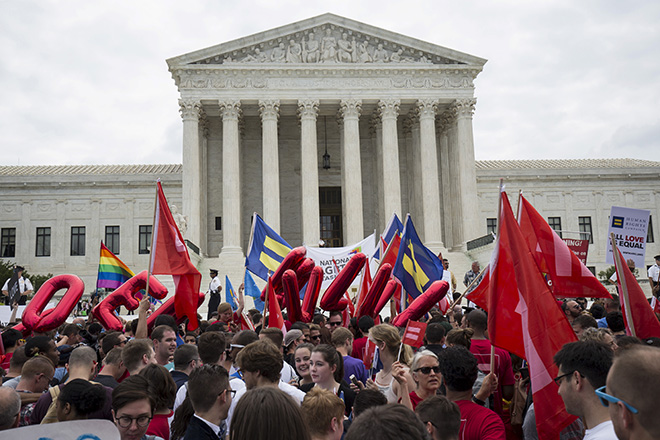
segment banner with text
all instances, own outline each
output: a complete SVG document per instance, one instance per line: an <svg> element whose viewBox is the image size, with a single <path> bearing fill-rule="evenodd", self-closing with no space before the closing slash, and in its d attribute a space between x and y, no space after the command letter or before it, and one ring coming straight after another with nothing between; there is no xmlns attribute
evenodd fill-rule
<svg viewBox="0 0 660 440"><path fill-rule="evenodd" d="M625 259L632 259L637 267L641 268L645 267L645 253L646 241L648 230L650 211L622 207L612 206L610 216L608 233L606 241L607 247L606 262L610 264L614 264L610 238L610 233L614 233L617 246L623 254Z"/></svg>
<svg viewBox="0 0 660 440"><path fill-rule="evenodd" d="M589 241L588 239L573 239L563 238L563 240L569 248L578 258L586 267L587 261L587 257Z"/></svg>
<svg viewBox="0 0 660 440"><path fill-rule="evenodd" d="M365 253L369 261L377 249L375 239L375 234L372 234L355 245L343 247L329 248L321 248L305 246L307 251L306 256L313 259L316 265L322 267L324 275L321 290L326 289L334 279L339 271L341 271L353 255L359 252ZM359 286L360 277L357 276L352 286Z"/></svg>

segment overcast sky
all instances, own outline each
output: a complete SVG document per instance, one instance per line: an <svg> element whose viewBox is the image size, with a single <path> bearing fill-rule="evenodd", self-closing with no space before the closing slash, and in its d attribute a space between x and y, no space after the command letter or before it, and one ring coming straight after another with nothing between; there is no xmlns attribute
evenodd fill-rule
<svg viewBox="0 0 660 440"><path fill-rule="evenodd" d="M0 165L181 163L182 124L178 111L178 93L168 70L165 59L329 12L489 60L476 82L477 105L474 120L476 159L611 158L625 157L660 160L660 1L627 2L598 0L560 1L370 1L199 1L90 1L4 0L0 4Z"/></svg>

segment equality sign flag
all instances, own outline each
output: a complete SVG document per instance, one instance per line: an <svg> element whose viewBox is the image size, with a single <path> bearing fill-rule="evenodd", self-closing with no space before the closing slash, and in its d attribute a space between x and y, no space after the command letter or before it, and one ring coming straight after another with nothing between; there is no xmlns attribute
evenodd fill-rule
<svg viewBox="0 0 660 440"><path fill-rule="evenodd" d="M631 258L635 263L636 267L645 267L645 253L646 241L648 230L650 211L622 207L612 206L610 214L607 244L606 262L610 264L614 264L611 242L609 238L611 233L615 235L616 245L621 251L624 257L624 261Z"/></svg>
<svg viewBox="0 0 660 440"><path fill-rule="evenodd" d="M188 316L190 330L194 330L198 327L197 313L201 275L191 261L181 233L177 227L162 189L161 182L157 181L157 194L152 237L149 274L158 275L172 275L175 286L175 294L174 298L175 312L178 317Z"/></svg>
<svg viewBox="0 0 660 440"><path fill-rule="evenodd" d="M278 234L255 212L252 221L252 227L245 264L246 268L251 272L263 280L267 280L270 274L276 271L292 247Z"/></svg>
<svg viewBox="0 0 660 440"><path fill-rule="evenodd" d="M409 320L406 326L402 340L402 343L408 345L418 348L422 346L427 324L415 321Z"/></svg>

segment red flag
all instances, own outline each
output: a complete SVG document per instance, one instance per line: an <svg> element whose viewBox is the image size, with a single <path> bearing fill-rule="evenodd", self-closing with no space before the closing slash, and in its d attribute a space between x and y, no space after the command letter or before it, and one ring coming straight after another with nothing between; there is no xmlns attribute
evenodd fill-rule
<svg viewBox="0 0 660 440"><path fill-rule="evenodd" d="M643 339L651 337L660 337L660 323L654 313L654 309L650 307L648 302L640 286L636 281L635 277L627 266L623 255L616 245L615 240L612 240L612 244L618 284L621 295L621 303L622 311L626 328L628 334Z"/></svg>
<svg viewBox="0 0 660 440"><path fill-rule="evenodd" d="M152 237L150 274L172 275L175 286L175 314L180 317L186 316L189 321L189 329L196 329L198 325L197 318L197 313L201 275L192 263L182 236L176 225L163 192L160 181L157 181L157 195Z"/></svg>
<svg viewBox="0 0 660 440"><path fill-rule="evenodd" d="M402 343L408 345L413 346L418 348L422 346L427 324L418 322L417 321L409 320L406 326L402 340Z"/></svg>
<svg viewBox="0 0 660 440"><path fill-rule="evenodd" d="M372 281L370 270L370 265L368 260L364 267L362 273L362 277L357 297L356 305L357 315L361 317L360 311L363 305L364 300L371 285Z"/></svg>
<svg viewBox="0 0 660 440"><path fill-rule="evenodd" d="M471 292L465 295L465 298L474 303L486 311L488 311L488 302L490 287L490 265L487 265L483 272L481 281L474 288Z"/></svg>
<svg viewBox="0 0 660 440"><path fill-rule="evenodd" d="M268 282L268 311L269 315L268 328L276 328L281 329L284 335L287 332L284 320L279 303L272 285L271 277L269 277Z"/></svg>
<svg viewBox="0 0 660 440"><path fill-rule="evenodd" d="M554 354L566 343L576 341L576 336L547 285L513 215L506 193L502 191L500 195L500 211L497 238L490 265L490 280L488 330L492 344L521 356L528 361L533 395L535 406L537 431L541 440L557 439L561 430L576 418L567 413L562 398L557 394L558 388L553 379L559 370L553 361Z"/></svg>
<svg viewBox="0 0 660 440"><path fill-rule="evenodd" d="M363 358L363 362L367 370L370 370L373 366L374 359L375 355L376 345L375 343L371 342L371 340L367 338L364 350Z"/></svg>
<svg viewBox="0 0 660 440"><path fill-rule="evenodd" d="M397 258L401 242L401 237L398 233L393 236L391 241L387 247L379 264L379 267L386 263L390 264L393 268L395 264L397 259Z"/></svg>
<svg viewBox="0 0 660 440"><path fill-rule="evenodd" d="M242 311L240 316L241 330L250 330L255 331L255 329L254 325L244 311Z"/></svg>
<svg viewBox="0 0 660 440"><path fill-rule="evenodd" d="M654 295L651 300L650 306L656 314L660 313L660 303Z"/></svg>
<svg viewBox="0 0 660 440"><path fill-rule="evenodd" d="M567 245L527 200L520 194L520 199L518 220L522 234L526 240L529 248L540 270L547 275L550 289L556 297L578 297L611 298L610 293L594 275L587 268L570 249Z"/></svg>

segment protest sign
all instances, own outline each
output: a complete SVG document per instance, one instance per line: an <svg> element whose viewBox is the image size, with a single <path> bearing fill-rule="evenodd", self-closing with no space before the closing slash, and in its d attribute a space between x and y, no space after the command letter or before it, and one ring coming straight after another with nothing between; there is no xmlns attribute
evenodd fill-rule
<svg viewBox="0 0 660 440"><path fill-rule="evenodd" d="M615 237L617 247L620 249L625 259L632 259L637 267L641 268L645 267L645 255L646 241L648 230L650 211L622 207L612 206L609 221L608 237L613 233ZM614 264L611 243L607 238L607 247L606 262L610 264Z"/></svg>

